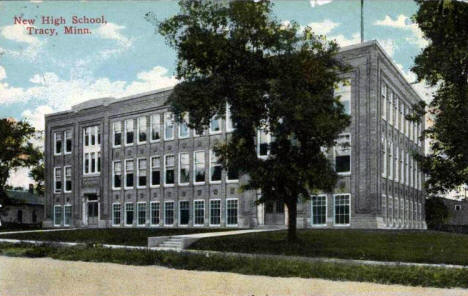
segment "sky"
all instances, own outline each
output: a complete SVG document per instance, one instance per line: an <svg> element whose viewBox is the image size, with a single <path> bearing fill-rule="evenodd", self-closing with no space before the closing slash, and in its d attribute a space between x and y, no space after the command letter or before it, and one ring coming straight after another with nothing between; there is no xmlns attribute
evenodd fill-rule
<svg viewBox="0 0 468 296"><path fill-rule="evenodd" d="M149 12L160 21L178 13L177 1L97 1L93 2L51 1L30 1L0 1L0 118L7 117L27 120L38 129L44 130L44 114L70 109L71 106L90 99L111 96L116 98L161 88L172 86L178 82L175 78L176 53L156 31L153 23L145 19L145 14ZM366 0L364 7L364 40L377 40L410 82L415 82L415 76L410 70L415 57L427 43L417 25L411 22L411 17L417 10L417 4L411 0ZM311 26L314 32L322 34L344 46L360 42L360 0L275 0L273 10L274 16L280 21L286 23L294 20L302 26ZM20 169L11 176L9 183L13 185L25 186L30 182L25 169ZM430 95L423 83L413 85L425 100L430 100ZM65 34L65 28L88 28L90 34ZM65 20L66 24L43 24L43 18L47 19ZM78 21L89 22L93 19L95 23L72 24L74 15Z"/></svg>

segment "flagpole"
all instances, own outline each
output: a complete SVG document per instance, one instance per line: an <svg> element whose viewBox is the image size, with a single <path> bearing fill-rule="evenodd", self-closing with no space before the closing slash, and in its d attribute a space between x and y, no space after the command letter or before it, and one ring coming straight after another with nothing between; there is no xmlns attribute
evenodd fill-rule
<svg viewBox="0 0 468 296"><path fill-rule="evenodd" d="M365 42L364 41L364 18L363 14L364 0L361 0L361 43Z"/></svg>

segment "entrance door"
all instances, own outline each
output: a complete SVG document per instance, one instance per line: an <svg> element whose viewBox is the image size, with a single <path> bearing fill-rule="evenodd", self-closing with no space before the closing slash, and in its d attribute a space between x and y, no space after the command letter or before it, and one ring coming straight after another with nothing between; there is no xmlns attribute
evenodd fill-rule
<svg viewBox="0 0 468 296"><path fill-rule="evenodd" d="M99 211L99 207L97 197L97 195L92 194L94 195L88 195L87 202L87 209L88 225L97 225L98 223Z"/></svg>
<svg viewBox="0 0 468 296"><path fill-rule="evenodd" d="M265 225L284 225L285 223L284 203L281 201L269 201L265 203Z"/></svg>

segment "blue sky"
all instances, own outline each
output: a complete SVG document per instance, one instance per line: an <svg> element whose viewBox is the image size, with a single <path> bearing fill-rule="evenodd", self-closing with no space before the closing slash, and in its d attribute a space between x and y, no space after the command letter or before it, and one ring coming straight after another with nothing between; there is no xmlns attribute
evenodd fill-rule
<svg viewBox="0 0 468 296"><path fill-rule="evenodd" d="M141 92L174 85L175 53L155 31L155 27L143 17L148 12L152 12L160 21L178 12L177 1L99 1L93 2L49 1L1 1L0 6L0 117L26 118L39 129L43 128L44 114L68 109L73 105L89 99L106 96L120 97ZM417 5L412 0L365 0L365 40L377 39L410 81L414 81L414 74L409 72L414 58L427 43L417 26L409 19L417 11ZM274 3L274 13L277 19L285 22L293 20L304 26L309 25L317 32L326 35L343 46L360 42L360 0L322 0L278 1ZM41 23L41 16L64 17L70 26L72 16L95 18L104 17L107 23L84 25L91 30L91 34L79 35L63 35L64 26L45 25ZM35 29L54 28L59 32L56 36L29 35L25 25L14 24L14 16L35 20ZM414 86L424 95L422 84Z"/></svg>

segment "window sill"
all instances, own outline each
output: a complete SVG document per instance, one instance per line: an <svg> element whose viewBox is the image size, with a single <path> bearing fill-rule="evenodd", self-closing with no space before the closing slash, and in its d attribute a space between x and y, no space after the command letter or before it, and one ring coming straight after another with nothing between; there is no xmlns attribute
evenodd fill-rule
<svg viewBox="0 0 468 296"><path fill-rule="evenodd" d="M239 179L235 179L237 180L226 180L226 183L239 183Z"/></svg>
<svg viewBox="0 0 468 296"><path fill-rule="evenodd" d="M173 138L168 138L166 139L165 137L164 141L172 141L175 139Z"/></svg>
<svg viewBox="0 0 468 296"><path fill-rule="evenodd" d="M339 176L350 176L351 174L351 172L340 172L336 174Z"/></svg>
<svg viewBox="0 0 468 296"><path fill-rule="evenodd" d="M150 185L150 188L159 188L162 186L158 185Z"/></svg>
<svg viewBox="0 0 468 296"><path fill-rule="evenodd" d="M176 185L174 184L164 184L164 187L173 187Z"/></svg>
<svg viewBox="0 0 468 296"><path fill-rule="evenodd" d="M188 186L191 184L189 183L179 183L178 186Z"/></svg>
<svg viewBox="0 0 468 296"><path fill-rule="evenodd" d="M195 182L192 184L197 185L205 185L205 182Z"/></svg>
<svg viewBox="0 0 468 296"><path fill-rule="evenodd" d="M209 184L220 184L223 182L220 180L218 181L210 181Z"/></svg>

